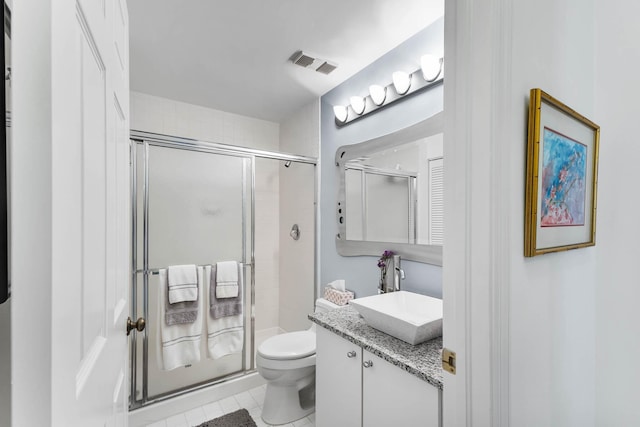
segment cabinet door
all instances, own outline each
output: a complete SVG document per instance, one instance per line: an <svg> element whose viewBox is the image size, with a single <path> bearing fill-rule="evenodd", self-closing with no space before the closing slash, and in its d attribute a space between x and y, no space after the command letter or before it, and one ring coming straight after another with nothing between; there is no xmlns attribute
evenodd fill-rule
<svg viewBox="0 0 640 427"><path fill-rule="evenodd" d="M415 376L404 371L368 351L363 351L363 427L387 427L391 426L404 427L414 426L431 427L436 427L440 426L441 395L440 390Z"/></svg>
<svg viewBox="0 0 640 427"><path fill-rule="evenodd" d="M362 375L362 352L361 348L323 328L317 328L316 363L316 427L362 427L361 399Z"/></svg>

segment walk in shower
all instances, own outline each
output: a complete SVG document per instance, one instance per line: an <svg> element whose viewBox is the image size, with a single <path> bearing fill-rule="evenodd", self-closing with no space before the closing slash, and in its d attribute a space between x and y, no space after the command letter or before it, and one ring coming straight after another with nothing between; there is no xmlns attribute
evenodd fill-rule
<svg viewBox="0 0 640 427"><path fill-rule="evenodd" d="M136 333L131 346L131 408L137 408L247 374L255 371L255 351L260 342L274 334L308 327L307 314L313 311L316 272L315 265L316 158L306 157L134 131L132 135L132 318L145 317L146 330ZM159 271L173 265L194 264L203 268L222 261L237 261L242 272L242 350L216 359L207 358L207 321L203 322L200 338L200 360L172 370L163 370L159 331L162 327ZM203 317L209 315L205 292L203 305Z"/></svg>

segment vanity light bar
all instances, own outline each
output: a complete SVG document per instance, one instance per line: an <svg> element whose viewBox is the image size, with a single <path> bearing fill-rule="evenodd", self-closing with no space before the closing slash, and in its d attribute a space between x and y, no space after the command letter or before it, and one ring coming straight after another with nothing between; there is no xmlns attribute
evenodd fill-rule
<svg viewBox="0 0 640 427"><path fill-rule="evenodd" d="M443 57L438 58L432 55L424 55L421 59L421 67L410 74L400 71L393 73L393 82L386 86L374 85L370 86L368 95L363 97L355 96L350 98L350 102L346 105L338 105L334 106L335 123L339 128L364 116L412 94L434 87L443 83ZM363 99L363 106L358 100Z"/></svg>

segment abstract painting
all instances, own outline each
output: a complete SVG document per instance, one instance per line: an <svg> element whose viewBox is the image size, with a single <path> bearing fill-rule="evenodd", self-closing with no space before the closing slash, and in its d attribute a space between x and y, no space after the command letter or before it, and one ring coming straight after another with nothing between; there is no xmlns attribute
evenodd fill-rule
<svg viewBox="0 0 640 427"><path fill-rule="evenodd" d="M587 147L583 144L557 132L545 126L543 133L542 200L541 227L584 225L585 217L585 187Z"/></svg>

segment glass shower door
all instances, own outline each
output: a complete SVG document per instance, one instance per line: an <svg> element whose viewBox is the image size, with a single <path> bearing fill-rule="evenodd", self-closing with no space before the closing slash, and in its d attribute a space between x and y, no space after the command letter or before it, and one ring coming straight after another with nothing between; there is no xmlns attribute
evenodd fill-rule
<svg viewBox="0 0 640 427"><path fill-rule="evenodd" d="M134 286L136 290L138 314L144 312L147 304L146 352L144 339L138 338L141 350L137 352L136 397L144 402L251 369L252 339L251 317L252 249L251 226L252 204L252 161L250 157L160 145L137 143L136 149L137 207L137 256ZM156 272L171 265L194 264L201 266L214 264L220 261L236 261L243 264L244 336L244 351L214 360L207 358L207 323L203 321L200 347L201 361L169 371L162 370L160 341L159 288L159 277Z"/></svg>

